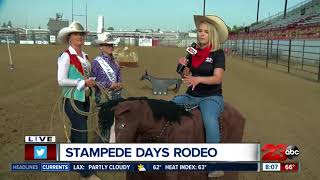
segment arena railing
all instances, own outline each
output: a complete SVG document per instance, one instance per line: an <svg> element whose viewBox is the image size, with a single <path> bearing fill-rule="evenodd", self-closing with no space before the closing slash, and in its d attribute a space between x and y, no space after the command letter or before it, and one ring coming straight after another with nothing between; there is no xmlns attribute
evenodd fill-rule
<svg viewBox="0 0 320 180"><path fill-rule="evenodd" d="M285 72L302 77L307 79L316 81L320 82L320 40L275 40L267 39L269 40L245 39L235 39L229 40L221 46L225 49L228 55L237 56L241 58L241 60L246 60L255 64L261 65L267 68L271 68Z"/></svg>

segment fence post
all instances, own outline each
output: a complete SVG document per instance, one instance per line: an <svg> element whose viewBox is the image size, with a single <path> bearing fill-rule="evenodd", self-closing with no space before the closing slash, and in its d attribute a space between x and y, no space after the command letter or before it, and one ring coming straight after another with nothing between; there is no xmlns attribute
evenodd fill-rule
<svg viewBox="0 0 320 180"><path fill-rule="evenodd" d="M320 54L319 54L318 67L318 82L320 82Z"/></svg>
<svg viewBox="0 0 320 180"><path fill-rule="evenodd" d="M277 45L277 53L276 62L278 65L279 55L279 41L281 40L278 40Z"/></svg>
<svg viewBox="0 0 320 180"><path fill-rule="evenodd" d="M290 73L290 66L291 52L291 38L289 41L289 46L288 59L288 73Z"/></svg>
<svg viewBox="0 0 320 180"><path fill-rule="evenodd" d="M254 62L255 48L255 39L253 39L253 51L252 58L252 62Z"/></svg>
<svg viewBox="0 0 320 180"><path fill-rule="evenodd" d="M260 48L259 52L259 56L261 56L261 38L260 40L260 47L258 48Z"/></svg>
<svg viewBox="0 0 320 180"><path fill-rule="evenodd" d="M234 52L237 52L238 47L237 44L238 40L235 40L235 47Z"/></svg>
<svg viewBox="0 0 320 180"><path fill-rule="evenodd" d="M245 40L243 38L242 45L242 61L244 57L244 46Z"/></svg>
<svg viewBox="0 0 320 180"><path fill-rule="evenodd" d="M268 68L269 52L269 38L267 41L267 55L266 64L266 68Z"/></svg>
<svg viewBox="0 0 320 180"><path fill-rule="evenodd" d="M272 58L273 45L273 40L271 40L271 44L270 47L271 45L270 50L270 55L269 58L270 56L272 60L273 56Z"/></svg>
<svg viewBox="0 0 320 180"><path fill-rule="evenodd" d="M301 70L303 70L304 62L304 58L305 44L305 39L303 42L302 55L302 59Z"/></svg>
<svg viewBox="0 0 320 180"><path fill-rule="evenodd" d="M232 41L232 45L231 49L232 47L231 51L234 50L235 45L235 41Z"/></svg>
<svg viewBox="0 0 320 180"><path fill-rule="evenodd" d="M248 43L247 52L247 56L249 56L250 44L250 42L248 38Z"/></svg>

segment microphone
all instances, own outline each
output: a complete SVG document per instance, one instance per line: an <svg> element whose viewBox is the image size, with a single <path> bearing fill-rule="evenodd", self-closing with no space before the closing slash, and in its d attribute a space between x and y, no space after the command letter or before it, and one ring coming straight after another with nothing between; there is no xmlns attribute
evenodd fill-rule
<svg viewBox="0 0 320 180"><path fill-rule="evenodd" d="M191 45L192 46L190 46L186 49L187 53L185 57L187 59L187 63L188 65L190 61L192 56L196 54L197 52L196 48L195 50L197 44L193 42ZM177 67L176 72L179 73L183 72L183 71L186 66L187 65L181 64L179 63Z"/></svg>

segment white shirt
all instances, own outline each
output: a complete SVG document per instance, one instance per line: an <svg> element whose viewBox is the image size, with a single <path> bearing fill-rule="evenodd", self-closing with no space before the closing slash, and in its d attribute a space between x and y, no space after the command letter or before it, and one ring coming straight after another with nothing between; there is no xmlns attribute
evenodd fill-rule
<svg viewBox="0 0 320 180"><path fill-rule="evenodd" d="M85 85L85 81L84 80L76 79L70 79L69 80L68 75L70 64L70 59L68 53L64 52L58 59L58 71L57 75L58 83L59 85L64 87L66 86L73 87L77 87L78 90L80 90L84 89ZM80 61L84 70L85 77L87 77L89 76L91 67L90 63L87 58L87 54L82 51L81 50L82 56L82 57L78 55L73 47L69 46L68 51L69 49L70 54L77 55L77 57Z"/></svg>

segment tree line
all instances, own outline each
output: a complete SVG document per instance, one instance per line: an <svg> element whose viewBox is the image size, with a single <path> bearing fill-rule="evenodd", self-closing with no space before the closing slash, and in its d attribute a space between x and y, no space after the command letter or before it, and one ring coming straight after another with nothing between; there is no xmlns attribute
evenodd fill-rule
<svg viewBox="0 0 320 180"><path fill-rule="evenodd" d="M12 28L12 22L10 20L6 23L4 22L1 27L4 28Z"/></svg>

